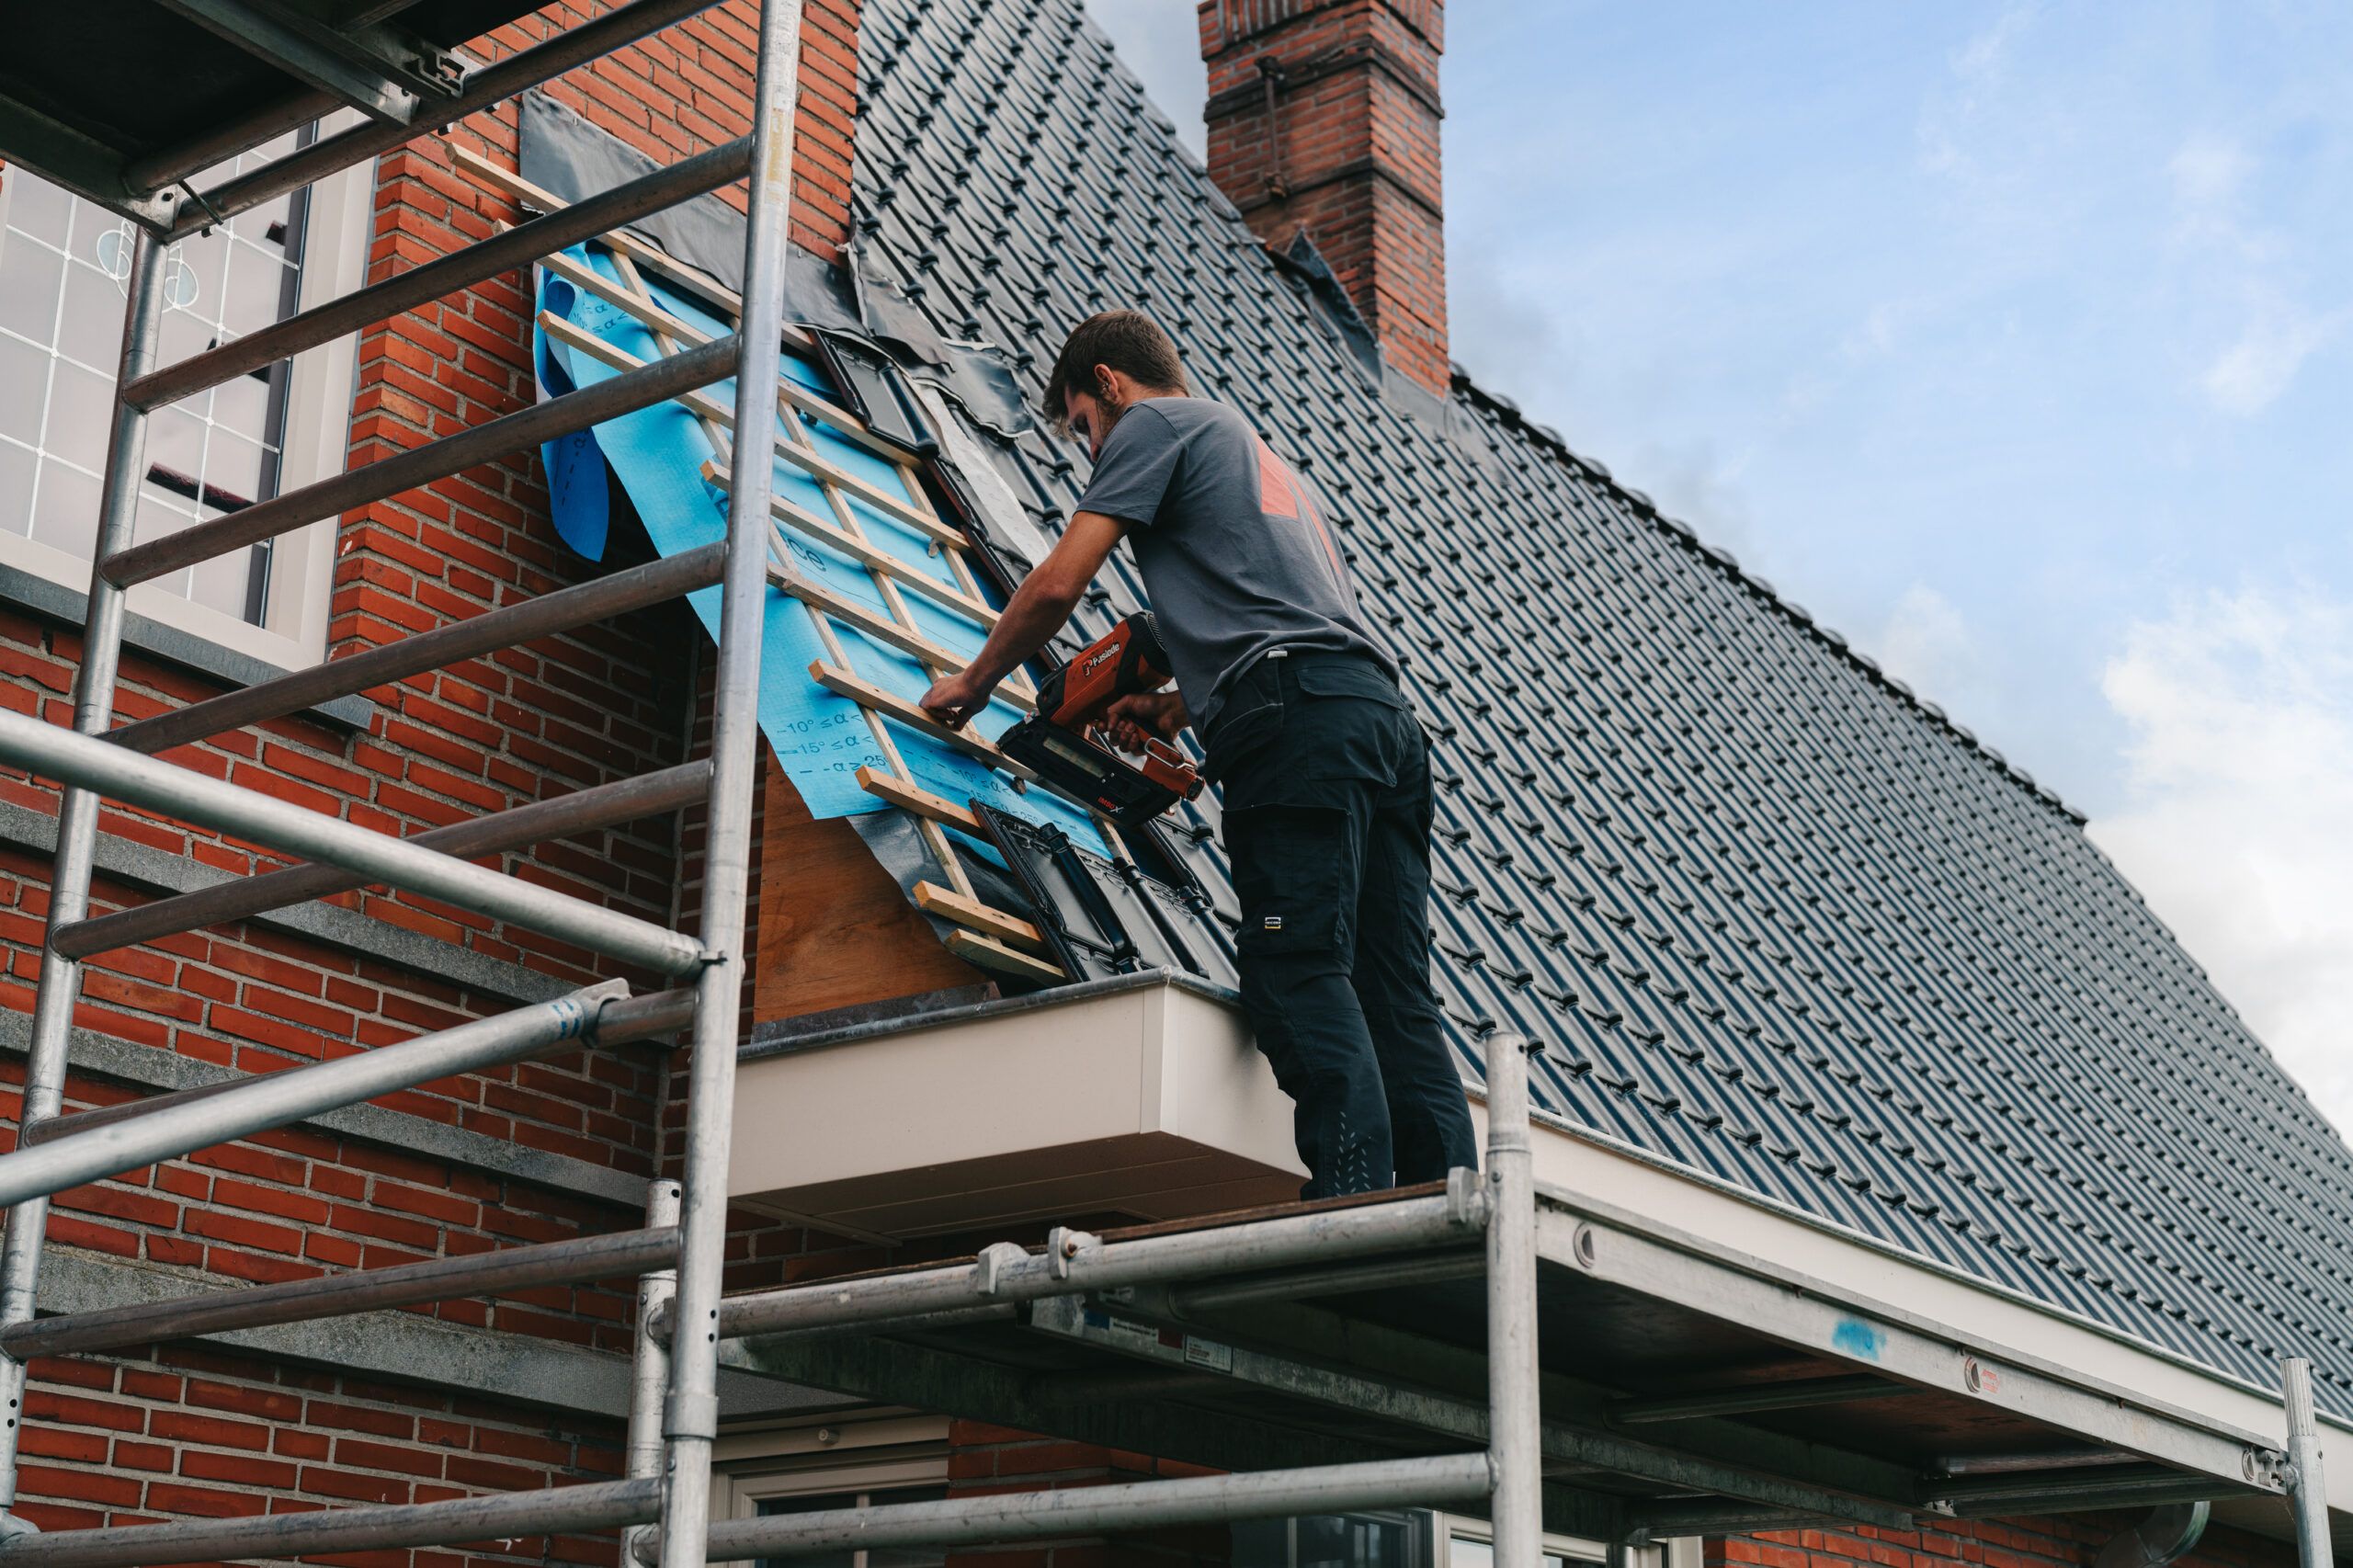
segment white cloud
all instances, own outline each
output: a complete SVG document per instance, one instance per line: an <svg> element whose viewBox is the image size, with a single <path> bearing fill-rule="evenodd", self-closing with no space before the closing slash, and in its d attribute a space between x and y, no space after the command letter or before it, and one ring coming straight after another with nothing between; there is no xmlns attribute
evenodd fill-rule
<svg viewBox="0 0 2353 1568"><path fill-rule="evenodd" d="M2253 170L2253 162L2235 142L2211 132L2196 132L2185 140L2166 166L2177 203L2188 216L2232 205Z"/></svg>
<svg viewBox="0 0 2353 1568"><path fill-rule="evenodd" d="M2103 691L2134 734L2126 757L2131 805L2089 830L2283 1064L2341 1130L2353 1130L2353 606L2302 588L2287 594L2250 589L2181 601L2165 619L2136 624L2104 672Z"/></svg>
<svg viewBox="0 0 2353 1568"><path fill-rule="evenodd" d="M2338 333L2346 319L2342 312L2316 316L2292 308L2272 305L2260 308L2239 337L2211 361L2200 381L2210 402L2222 412L2244 418L2259 415L2287 391L2306 359Z"/></svg>
<svg viewBox="0 0 2353 1568"><path fill-rule="evenodd" d="M1974 644L1961 611L1935 589L1915 583L1899 598L1879 640L1877 658L1889 672L1918 688L1928 692L1972 670L1977 658Z"/></svg>
<svg viewBox="0 0 2353 1568"><path fill-rule="evenodd" d="M1920 167L1929 173L1951 177L1965 186L1976 186L1985 177L1980 142L1990 119L1997 124L2009 117L1997 107L2012 82L2011 62L2019 40L2034 18L2029 6L2011 5L1987 28L1949 56L1949 79L1938 85L1923 103L1915 131Z"/></svg>
<svg viewBox="0 0 2353 1568"><path fill-rule="evenodd" d="M1875 636L1863 640L1863 647L1891 674L1980 734L2000 721L2000 691L1982 646L1961 609L1934 588L1915 583L1898 599Z"/></svg>

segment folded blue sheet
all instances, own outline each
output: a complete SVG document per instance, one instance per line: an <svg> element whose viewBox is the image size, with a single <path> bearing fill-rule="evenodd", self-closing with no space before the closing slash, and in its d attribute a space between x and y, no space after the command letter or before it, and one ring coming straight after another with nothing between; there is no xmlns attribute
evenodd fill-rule
<svg viewBox="0 0 2353 1568"><path fill-rule="evenodd" d="M673 402L631 414L542 449L557 529L568 547L592 560L602 559L609 532L608 471L619 479L658 551L666 557L722 540L725 532L726 496L703 475L716 451L698 418ZM771 585L767 594L759 699L760 728L813 816L825 818L896 809L858 786L859 767L891 771L858 705L815 684L808 666L827 657L805 607ZM1108 852L1086 812L1040 789L1017 790L1012 779L915 730L892 725L892 740L918 786L960 804L976 799L1033 822L1055 824L1097 854ZM642 361L659 358L659 345L636 318L543 269L540 275L539 305ZM889 616L868 569L804 533L785 527L780 533L794 569L837 595ZM928 678L915 660L835 620L835 634L853 675L912 701L927 689ZM955 584L948 563L925 537L852 496L846 496L870 544L944 583ZM817 421L808 422L823 458L891 494L905 493L899 467ZM543 394L551 397L618 374L589 356L573 353L540 331L535 333L535 357ZM903 591L909 613L927 640L963 657L979 650L985 630L959 612ZM818 483L781 457L772 465L776 495L830 523L835 516ZM650 278L646 286L665 311L716 337L733 328ZM787 353L781 373L838 405L841 400L818 366ZM992 739L1020 715L999 701L973 720L972 730ZM602 247L583 244L564 254L618 283L619 274ZM722 596L715 586L689 597L706 629L716 634ZM732 379L708 389L714 399L732 409L735 394ZM992 849L963 840L991 860Z"/></svg>

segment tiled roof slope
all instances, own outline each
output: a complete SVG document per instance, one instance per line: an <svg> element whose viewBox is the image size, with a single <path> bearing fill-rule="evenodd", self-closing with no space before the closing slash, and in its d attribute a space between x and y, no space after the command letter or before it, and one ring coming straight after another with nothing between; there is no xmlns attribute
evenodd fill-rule
<svg viewBox="0 0 2353 1568"><path fill-rule="evenodd" d="M1263 253L1072 0L866 0L858 196L866 264L904 286L944 334L1010 345L1035 387L1068 324L1095 309L1136 302L1170 325L1201 389L1245 409L1317 484L1440 744L1436 964L1468 1070L1495 1028L1525 1028L1553 1047L1539 1087L1552 1110L1632 1144L2269 1386L2279 1353L2313 1356L2329 1405L2353 1413L2353 1157L2059 803L1684 528L1466 382L1440 420L1401 414ZM1084 455L1032 434L1006 460L1050 528L1080 490Z"/></svg>

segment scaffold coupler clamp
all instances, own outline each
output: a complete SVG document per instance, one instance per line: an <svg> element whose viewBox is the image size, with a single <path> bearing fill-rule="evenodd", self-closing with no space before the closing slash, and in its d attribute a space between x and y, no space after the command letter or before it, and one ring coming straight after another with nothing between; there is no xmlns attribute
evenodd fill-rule
<svg viewBox="0 0 2353 1568"><path fill-rule="evenodd" d="M1085 1250L1100 1245L1100 1238L1090 1233L1057 1226L1050 1233L1047 1248L1050 1273L1057 1281L1072 1278L1074 1262Z"/></svg>
<svg viewBox="0 0 2353 1568"><path fill-rule="evenodd" d="M1027 1251L1016 1244L999 1241L983 1248L976 1255L974 1265L974 1290L983 1297L993 1297L998 1293L1008 1270L1029 1259Z"/></svg>
<svg viewBox="0 0 2353 1568"><path fill-rule="evenodd" d="M1449 1224L1466 1230L1476 1230L1483 1227L1486 1220L1487 1205L1485 1184L1480 1172L1467 1167L1455 1167L1449 1170L1446 1180L1446 1217Z"/></svg>

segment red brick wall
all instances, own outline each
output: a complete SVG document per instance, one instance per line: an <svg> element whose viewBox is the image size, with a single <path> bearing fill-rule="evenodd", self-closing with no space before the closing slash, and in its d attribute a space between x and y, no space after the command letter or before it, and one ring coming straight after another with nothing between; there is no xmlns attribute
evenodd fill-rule
<svg viewBox="0 0 2353 1568"><path fill-rule="evenodd" d="M1911 1532L1859 1525L1849 1529L1806 1529L1706 1540L1702 1545L1705 1568L2089 1568L2102 1545L2145 1516L2138 1514L2097 1514L2068 1518L1952 1519ZM2291 1545L2222 1527L2209 1528L2199 1547L2182 1561L2182 1568L2290 1568L2296 1558Z"/></svg>
<svg viewBox="0 0 2353 1568"><path fill-rule="evenodd" d="M272 1365L258 1358L181 1345L115 1359L36 1359L22 1441L23 1516L47 1531L153 1520L165 1516L231 1517L352 1504L431 1502L484 1491L528 1490L614 1477L620 1471L621 1431L615 1426L571 1423L419 1388ZM367 1568L407 1562L417 1568L454 1568L461 1562L556 1562L613 1567L619 1556L612 1540L532 1536L459 1549L367 1553Z"/></svg>
<svg viewBox="0 0 2353 1568"><path fill-rule="evenodd" d="M546 1485L613 1473L619 1431L421 1386L384 1387L187 1345L131 1356L39 1360L26 1432L25 1512L46 1528ZM380 710L364 733L297 719L178 750L171 760L375 829L404 834L670 765L690 755L701 630L674 605L369 692ZM231 1280L272 1280L632 1227L638 1212L316 1130L293 1128L59 1196L51 1241L115 1259L198 1268ZM134 1045L256 1073L375 1047L514 1005L267 926L243 923L100 957L90 963L77 1024ZM599 574L556 542L536 453L522 453L344 518L335 556L330 640L335 652L387 642ZM361 464L520 408L532 400L528 276L497 278L373 330L361 338L350 460ZM445 1124L638 1176L658 1168L664 1105L679 1081L656 1048L628 1046L438 1082L379 1103ZM590 119L665 162L741 134L750 126L756 6L735 0L551 85ZM857 0L811 0L804 12L791 233L802 245L830 253L847 239ZM497 858L512 873L667 924L692 892L694 843L673 815ZM371 280L483 238L518 212L459 176L445 146L428 138L381 161L369 260ZM629 1280L415 1309L447 1321L599 1349L625 1350ZM375 891L335 901L378 920L567 981L612 974L608 960L427 900ZM0 703L66 724L79 631L0 610ZM47 897L47 856L0 847L0 1006L29 1011ZM219 869L246 872L278 863L263 851L148 813L109 807L101 831ZM747 1218L732 1251L731 1284L776 1281L791 1256L862 1257L831 1240ZM126 657L118 710L135 718L211 696L214 683L136 653ZM494 58L608 6L559 5L473 47ZM449 139L511 165L512 108L463 121ZM499 1557L609 1563L610 1542L508 1542ZM0 1148L13 1145L22 1065L0 1062ZM17 775L0 778L0 800L51 813L54 791ZM141 1092L77 1074L68 1084L69 1109ZM427 1551L372 1555L369 1567L451 1565L469 1554ZM142 892L101 879L93 893L99 910L142 902Z"/></svg>
<svg viewBox="0 0 2353 1568"><path fill-rule="evenodd" d="M1440 0L1204 0L1198 8L1202 51L1208 66L1207 133L1210 173L1263 242L1280 247L1304 226L1380 337L1391 364L1442 396L1449 387L1438 64L1443 43ZM1283 73L1269 118L1261 62L1279 62Z"/></svg>

